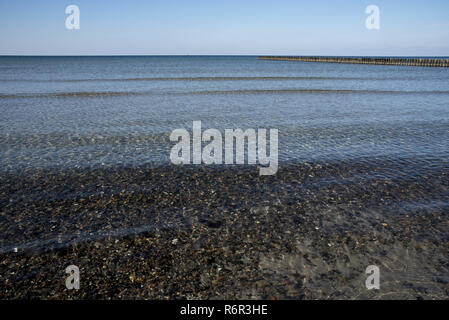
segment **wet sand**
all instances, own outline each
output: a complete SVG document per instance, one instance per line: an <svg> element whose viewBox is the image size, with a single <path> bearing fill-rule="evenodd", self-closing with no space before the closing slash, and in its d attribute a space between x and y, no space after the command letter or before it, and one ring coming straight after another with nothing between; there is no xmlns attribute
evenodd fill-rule
<svg viewBox="0 0 449 320"><path fill-rule="evenodd" d="M0 298L91 299L343 299L449 299L449 220L447 215L449 182L447 162L410 159L362 159L348 161L283 164L275 176L259 176L255 166L180 166L83 169L4 173L0 176L1 232L0 275ZM80 291L65 289L65 268L72 263L81 269ZM365 268L370 265L377 265L381 271L380 290L367 290L365 286Z"/></svg>

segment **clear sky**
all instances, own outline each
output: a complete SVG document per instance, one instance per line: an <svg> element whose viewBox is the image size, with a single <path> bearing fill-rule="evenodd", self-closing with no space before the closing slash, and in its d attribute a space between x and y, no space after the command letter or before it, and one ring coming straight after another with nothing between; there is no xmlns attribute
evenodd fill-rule
<svg viewBox="0 0 449 320"><path fill-rule="evenodd" d="M206 55L391 55L440 55L449 56L449 0L444 0L294 0L259 1L245 0L38 0L0 0L0 55ZM66 6L76 4L80 10L80 30L69 30L65 28ZM380 9L380 30L368 30L365 26L366 15L365 8L369 5L377 5Z"/></svg>

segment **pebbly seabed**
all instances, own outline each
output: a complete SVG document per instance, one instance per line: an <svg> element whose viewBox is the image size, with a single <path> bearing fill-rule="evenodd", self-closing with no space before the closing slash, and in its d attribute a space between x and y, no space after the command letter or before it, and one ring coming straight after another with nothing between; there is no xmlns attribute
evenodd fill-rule
<svg viewBox="0 0 449 320"><path fill-rule="evenodd" d="M0 177L1 215L0 298L89 299L346 299L449 299L449 222L447 211L449 181L447 162L436 159L393 159L365 158L345 161L309 162L294 162L282 165L275 176L260 176L253 166L141 166L62 170L48 169L31 172L4 173ZM65 286L67 265L77 265L80 270L80 290L68 290ZM365 270L371 264L380 268L380 290L367 290Z"/></svg>

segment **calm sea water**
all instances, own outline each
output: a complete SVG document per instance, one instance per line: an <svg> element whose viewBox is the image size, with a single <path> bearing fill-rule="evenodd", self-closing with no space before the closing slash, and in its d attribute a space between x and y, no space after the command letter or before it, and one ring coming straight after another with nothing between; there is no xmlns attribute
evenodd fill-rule
<svg viewBox="0 0 449 320"><path fill-rule="evenodd" d="M193 120L201 120L204 128L278 128L280 133L279 152L280 161L346 159L365 157L449 158L449 69L431 68L269 61L258 60L254 57L189 57L0 57L0 163L2 171L55 167L89 167L122 165L131 166L146 163L169 163L169 152L172 145L168 138L171 131L177 128L191 129Z"/></svg>
<svg viewBox="0 0 449 320"><path fill-rule="evenodd" d="M201 119L203 129L248 128L275 128L279 130L279 168L292 164L322 163L300 178L287 174L273 178L266 194L273 198L280 189L286 204L300 202L314 210L331 203L356 207L362 213L393 214L398 212L419 214L432 213L445 214L449 206L449 69L409 67L273 61L259 60L255 57L190 57L0 57L0 206L0 252L55 243L66 243L114 234L127 234L149 230L156 223L167 222L174 226L180 211L187 220L190 213L182 210L195 202L199 211L211 206L207 197L202 199L201 181L183 182L183 188L193 187L195 192L185 199L179 196L176 172L151 179L128 170L142 166L161 166L170 163L169 156L173 143L168 140L172 130L180 128L191 130L193 121ZM264 192L260 185L251 190L254 180L240 181L240 186L211 184L209 176L203 175L207 188L225 188L232 198L217 190L222 198L215 205L224 207L243 190L257 203L257 192ZM74 170L82 173L73 178L63 174ZM46 174L33 176L34 172L51 172L47 179ZM274 198L265 202L280 203ZM127 169L113 173L118 167Z"/></svg>

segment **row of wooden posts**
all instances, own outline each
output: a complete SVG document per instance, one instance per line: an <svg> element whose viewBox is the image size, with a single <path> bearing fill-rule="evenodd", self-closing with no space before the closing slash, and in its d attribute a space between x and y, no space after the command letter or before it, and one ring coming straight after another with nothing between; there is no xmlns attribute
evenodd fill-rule
<svg viewBox="0 0 449 320"><path fill-rule="evenodd" d="M362 64L389 65L409 66L432 67L449 67L449 59L443 58L407 58L385 57L330 57L308 56L259 56L258 58L262 60L298 61L315 62L339 63Z"/></svg>

